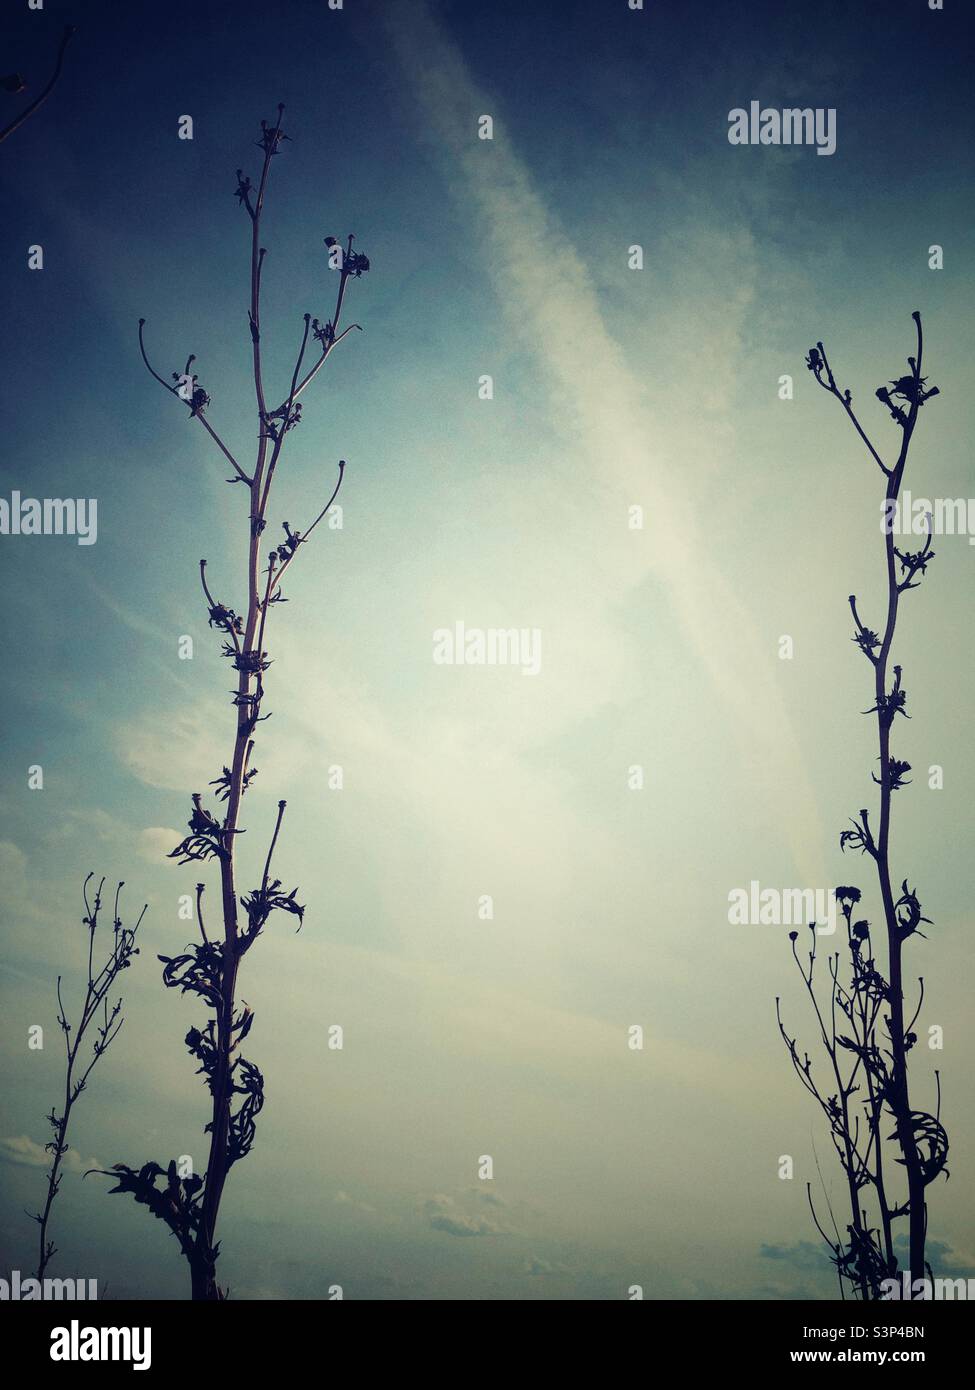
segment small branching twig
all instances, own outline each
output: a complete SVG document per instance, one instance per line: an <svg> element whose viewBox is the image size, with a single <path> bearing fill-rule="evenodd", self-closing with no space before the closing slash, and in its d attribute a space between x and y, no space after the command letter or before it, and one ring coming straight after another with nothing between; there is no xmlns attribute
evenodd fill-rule
<svg viewBox="0 0 975 1390"><path fill-rule="evenodd" d="M73 1107L85 1089L94 1067L105 1054L123 1026L122 999L110 1000L117 977L140 951L135 945L136 936L146 911L145 905L134 927L124 927L119 914L119 900L123 882L118 883L115 893L111 941L108 953L100 966L95 965L95 947L102 902L103 878L90 900L89 887L94 875L89 873L82 888L86 912L83 921L88 933L86 993L78 1020L74 1024L69 1020L61 992L62 976L57 980L58 1022L64 1037L66 1051L65 1092L60 1114L53 1108L47 1118L54 1135L44 1148L53 1156L47 1175L47 1195L42 1211L30 1214L39 1226L39 1252L36 1278L41 1281L56 1248L49 1236L49 1224L53 1204L61 1185L63 1161L69 1149L67 1138ZM92 1035L91 1051L82 1053L82 1046Z"/></svg>

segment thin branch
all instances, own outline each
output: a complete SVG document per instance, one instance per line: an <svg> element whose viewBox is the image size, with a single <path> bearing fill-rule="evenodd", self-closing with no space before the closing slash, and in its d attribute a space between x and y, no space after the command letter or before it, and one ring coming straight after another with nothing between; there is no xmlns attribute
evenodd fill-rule
<svg viewBox="0 0 975 1390"><path fill-rule="evenodd" d="M138 331L140 352L145 366L154 379L168 392L188 406L191 416L199 419L208 433L234 468L240 480L248 484L252 481L233 456L204 415L202 407L194 408L192 401L187 401L180 393L179 388L165 381L152 366L148 358L144 342L144 328L147 320L140 317ZM187 362L184 376L188 376L190 367L195 358L191 355Z"/></svg>
<svg viewBox="0 0 975 1390"><path fill-rule="evenodd" d="M266 891L269 879L271 861L278 837L286 804L286 800L279 800L276 822L271 842L266 859L262 881L262 893Z"/></svg>
<svg viewBox="0 0 975 1390"><path fill-rule="evenodd" d="M304 533L295 533L298 537L298 545L305 543L317 526L327 513L335 501L342 485L346 464L345 460L339 460L339 476L332 493L324 506L309 527ZM282 564L275 579L274 590L276 591L283 575L292 562L297 552L297 546Z"/></svg>
<svg viewBox="0 0 975 1390"><path fill-rule="evenodd" d="M893 471L887 467L860 424L852 408L851 402L852 398L849 389L841 393L837 385L822 343L818 342L817 347L823 367L827 375L827 382L823 381L820 373L813 368L817 381L841 403L858 434L882 472L889 478Z"/></svg>
<svg viewBox="0 0 975 1390"><path fill-rule="evenodd" d="M241 467L211 425L201 409L193 412L224 455L234 468L240 480L250 485L252 480L249 476Z"/></svg>
<svg viewBox="0 0 975 1390"><path fill-rule="evenodd" d="M64 30L57 55L54 72L48 84L35 100L12 122L0 131L0 143L17 130L48 98L60 78L65 51L70 40L77 31L75 26L67 25Z"/></svg>

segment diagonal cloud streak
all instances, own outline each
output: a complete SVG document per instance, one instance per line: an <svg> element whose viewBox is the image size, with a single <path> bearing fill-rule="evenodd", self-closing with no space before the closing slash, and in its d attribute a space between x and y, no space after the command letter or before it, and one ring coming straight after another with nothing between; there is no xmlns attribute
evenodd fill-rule
<svg viewBox="0 0 975 1390"><path fill-rule="evenodd" d="M710 556L711 542L702 533L689 496L674 489L649 444L655 434L639 381L604 321L589 270L547 209L496 117L491 143L475 137L477 116L496 107L475 83L461 53L422 2L405 8L383 7L381 21L432 144L438 149L451 193L472 216L483 239L497 293L515 333L534 354L548 381L555 418L571 421L573 441L591 457L599 524L606 522L615 581L623 593L651 575L666 586L684 634L720 695L725 721L744 745L748 765L759 765L766 795L776 807L797 866L808 883L827 883L822 855L822 830L797 738L777 689L768 656L768 638L760 639L746 609ZM628 548L615 544L628 505L636 499L649 501L645 546Z"/></svg>

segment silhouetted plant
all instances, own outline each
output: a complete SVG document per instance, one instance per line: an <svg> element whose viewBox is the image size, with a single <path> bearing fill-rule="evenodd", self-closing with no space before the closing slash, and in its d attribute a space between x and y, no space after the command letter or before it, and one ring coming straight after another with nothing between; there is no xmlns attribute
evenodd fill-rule
<svg viewBox="0 0 975 1390"><path fill-rule="evenodd" d="M246 530L246 601L240 612L215 599L207 579L205 559L199 565L210 626L223 635L222 652L238 673L233 698L235 725L232 757L210 784L223 809L215 814L203 805L203 793L193 793L189 832L171 854L182 864L216 861L221 879L222 940L210 940L204 923L202 882L195 891L200 940L173 957L162 956L164 984L199 996L215 1014L202 1029L191 1028L185 1041L206 1080L212 1103L208 1162L204 1175L180 1176L173 1161L166 1170L151 1162L137 1170L118 1163L110 1173L119 1180L112 1192L127 1192L169 1226L190 1266L193 1299L214 1300L225 1296L216 1279L218 1210L230 1167L250 1152L264 1098L262 1072L237 1052L252 1027L253 1014L248 1006L236 1007L236 983L240 963L275 910L302 919L304 909L270 872L286 802L279 800L276 822L258 886L238 897L236 848L242 799L258 771L251 763L257 725L270 716L262 711L269 660L265 645L271 608L284 600L279 586L297 553L329 511L340 489L346 463L338 461L338 478L329 498L305 531L295 531L284 521L284 541L270 547L266 569L261 570L261 548L272 483L287 436L301 420L301 397L335 347L357 324L338 331L348 282L369 270L369 259L354 250L351 234L344 249L331 237L324 238L330 267L339 274L333 317L323 324L307 313L288 392L279 406L268 408L262 366L261 279L266 250L260 244L260 226L271 162L288 138L281 129L282 105L274 126L261 121L262 170L256 186L238 169L236 197L251 221L251 253L249 326L258 426L257 454L252 473L247 473L208 420L210 396L192 373L193 355L169 385L149 364L144 345L144 319L139 322L140 349L147 369L160 384L187 405L190 419L198 420L235 471L228 483L244 483L249 501ZM302 373L309 337L315 342L315 361Z"/></svg>
<svg viewBox="0 0 975 1390"><path fill-rule="evenodd" d="M69 25L64 28L58 51L53 74L47 85L34 100L30 102L14 120L0 130L0 142L9 137L35 113L51 94L61 75L65 51L70 40L76 31L75 27ZM13 94L18 94L27 89L27 84L21 74L14 72L0 78L0 87Z"/></svg>
<svg viewBox="0 0 975 1390"><path fill-rule="evenodd" d="M940 1077L936 1070L937 1106L934 1114L912 1108L909 1090L909 1054L918 1041L914 1029L924 997L923 977L914 1017L905 1025L903 945L927 922L917 894L903 878L899 894L892 883L889 846L893 794L909 784L910 764L891 755L891 733L898 715L908 717L900 664L888 668L902 594L917 587L933 558L931 516L926 517L926 541L918 551L901 550L894 542L894 517L919 411L939 391L922 374L923 337L920 313L914 312L918 355L908 358L910 373L875 391L901 432L897 459L888 466L865 433L852 408L851 392L839 390L822 343L810 349L806 364L821 387L839 400L870 454L885 476L884 533L888 608L883 626L875 630L861 622L855 596L850 597L855 643L874 669L873 705L863 713L876 715L880 772L872 778L880 789L879 820L875 831L865 808L840 835L840 848L868 855L876 865L887 960L878 962L869 921L853 917L862 894L856 886L835 889L845 925L846 947L828 956L828 996L823 1004L817 994L815 924L804 964L797 946L798 932L791 932L792 950L815 1012L821 1040L829 1061L829 1085L815 1080L811 1059L786 1032L776 1000L779 1027L798 1077L823 1110L847 1182L851 1218L844 1238L833 1221L833 1237L822 1230L807 1186L814 1221L830 1248L843 1294L848 1286L861 1300L880 1298L882 1281L899 1275L893 1223L907 1219L910 1281L922 1280L931 1271L925 1260L927 1218L926 1189L946 1169L948 1138L940 1119ZM891 1198L892 1168L888 1158L905 1170L906 1198Z"/></svg>
<svg viewBox="0 0 975 1390"><path fill-rule="evenodd" d="M54 1136L44 1147L53 1156L47 1175L47 1196L42 1212L29 1213L39 1226L39 1251L36 1278L42 1281L48 1264L57 1250L49 1235L51 1211L62 1181L62 1163L69 1149L67 1138L74 1105L86 1088L91 1072L117 1036L123 1024L121 996L113 1004L109 998L118 975L130 966L132 956L139 953L134 942L146 910L145 905L134 926L126 929L119 916L119 898L124 882L117 884L114 907L112 943L103 964L96 968L94 956L104 879L100 881L93 901L89 901L88 886L94 875L89 873L83 887L85 910L84 924L88 931L87 982L85 997L77 1025L69 1021L61 993L62 976L57 980L58 1022L64 1036L66 1051L65 1090L61 1114L53 1108L47 1118ZM81 1055L82 1045L93 1029L95 1034L90 1054Z"/></svg>

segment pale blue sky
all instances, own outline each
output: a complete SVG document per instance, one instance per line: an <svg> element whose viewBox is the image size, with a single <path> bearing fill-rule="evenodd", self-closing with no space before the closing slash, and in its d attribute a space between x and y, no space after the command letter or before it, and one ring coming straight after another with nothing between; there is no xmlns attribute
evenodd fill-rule
<svg viewBox="0 0 975 1390"><path fill-rule="evenodd" d="M80 967L79 884L90 867L129 882L129 903L149 901L142 956L126 981L126 1030L77 1113L76 1147L106 1163L201 1153L206 1100L181 1039L201 1010L162 989L155 957L187 939L175 910L198 876L160 858L230 751L229 681L198 595L198 558L228 596L241 572L241 498L208 440L143 372L134 331L141 315L157 369L169 373L195 351L216 427L244 451L252 439L246 316L247 225L233 198L235 168L254 170L256 126L283 99L293 142L274 167L265 228L268 364L283 390L304 312L328 313L324 235L354 231L374 266L349 299L364 332L341 346L308 403L281 476L275 518L299 525L315 514L345 457L344 527L303 552L273 634L268 703L242 850L257 862L279 795L289 799L278 870L309 905L303 932L275 923L245 962L240 991L258 1013L248 1049L268 1079L256 1148L227 1186L220 1274L241 1296L317 1296L336 1281L353 1297L620 1297L636 1282L652 1297L832 1296L833 1280L814 1260L803 1186L828 1143L777 1039L772 1000L813 1041L782 929L729 927L727 893L755 878L776 886L870 881L836 846L847 816L872 801L868 669L849 640L848 593L875 612L883 592L878 473L802 361L819 337L883 448L896 436L872 391L903 370L920 308L939 399L924 411L907 481L917 496L972 494L970 118L959 17L898 3L879 22L868 5L589 5L348 3L340 15L312 2L282 4L280 29L261 7L175 9L91 7L58 92L4 149L7 328L4 492L98 497L99 540L1 538L8 620L1 846L6 887L0 1037L7 1077L0 1135L40 1142L60 1077L52 991L56 971ZM897 801L896 872L917 881L935 929L910 955L929 992L924 1021L946 1028L941 1067L954 1176L932 1192L930 1229L948 1267L974 1266L971 1079L970 624L975 548L952 536L904 612L898 649L915 714L899 745L916 767L945 766L943 792L921 777ZM97 1276L117 1294L182 1296L186 1280L173 1240L140 1209L68 1174L58 1217L61 1272ZM730 147L727 114L750 101L837 108L838 151ZM541 629L543 671L443 668L432 661L432 630L456 622ZM2 1164L3 1265L27 1267L41 1169ZM45 55L34 15L15 26L35 64ZM47 1024L51 1046L28 1053L26 1030ZM44 272L27 272L25 247L44 244ZM777 1179L780 1154L796 1156L796 1181ZM44 792L25 789L31 763L45 766ZM329 1024L344 1025L345 1051L327 1051ZM482 1153L495 1158L494 1183L476 1180ZM495 140L475 139L482 113L494 115ZM642 1054L625 1046L631 1024L646 1029ZM646 767L645 790L627 790L631 764ZM194 141L175 138L181 114L194 115ZM194 660L176 659L181 633L196 639ZM645 507L646 529L627 529L630 505ZM777 399L781 374L795 377L795 400ZM345 768L344 791L326 788L332 763ZM930 244L945 246L945 269L928 269ZM475 913L482 893L495 900L493 923ZM477 399L481 374L494 377L495 399Z"/></svg>

